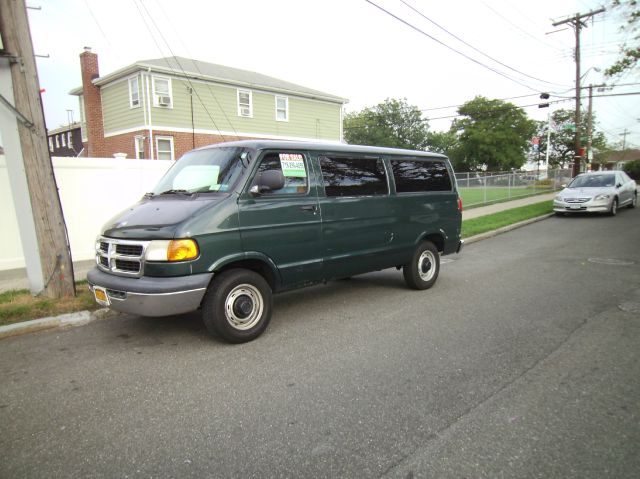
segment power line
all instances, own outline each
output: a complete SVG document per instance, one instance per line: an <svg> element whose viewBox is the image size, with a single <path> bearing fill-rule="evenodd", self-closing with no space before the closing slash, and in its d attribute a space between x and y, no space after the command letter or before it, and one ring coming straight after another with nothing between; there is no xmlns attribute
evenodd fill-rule
<svg viewBox="0 0 640 479"><path fill-rule="evenodd" d="M240 138L232 123L228 117L224 109L220 103L217 97L211 88L210 84L205 81L205 85L218 106L224 117L227 122L233 131L236 137ZM173 23L168 17L165 11L160 2L156 0L156 3L171 25ZM191 56L188 49L184 43L180 38L179 34L172 28L174 33L178 38L185 48L188 55ZM198 65L197 61L194 60L193 63L196 69L199 74L204 76Z"/></svg>
<svg viewBox="0 0 640 479"><path fill-rule="evenodd" d="M461 106L464 104L458 104L456 105L450 105L448 106L429 108L419 110L423 112L430 111L439 110L452 108L456 108ZM507 100L524 98L538 95L538 93L534 93L534 94L523 95L511 97L496 99L497 100Z"/></svg>
<svg viewBox="0 0 640 479"><path fill-rule="evenodd" d="M559 85L554 83L535 77L514 68L500 61L485 53L443 27L433 20L422 13L404 0L399 0L405 5L419 15L434 25L460 42L477 52L489 59L517 73L537 81L551 85Z"/></svg>
<svg viewBox="0 0 640 479"><path fill-rule="evenodd" d="M222 133L196 89L194 88L192 83L186 72L173 52L168 42L147 10L145 5L141 2L144 9L158 32L158 33L163 40L169 51L175 60L192 90L195 94L220 136L226 141L225 137ZM145 20L145 25L149 31L161 54L162 54L162 50L156 41L149 27ZM144 16L137 2L134 2L140 14L144 22ZM172 67L167 58L167 64L171 69Z"/></svg>
<svg viewBox="0 0 640 479"><path fill-rule="evenodd" d="M482 1L481 3L490 10L496 15L515 28L534 40L548 47L556 50L560 50L560 48L543 41L531 34L514 23L494 9L487 4L486 2Z"/></svg>
<svg viewBox="0 0 640 479"><path fill-rule="evenodd" d="M532 91L538 91L538 90L509 76L506 74L479 61L452 47L441 41L417 27L380 6L375 3L371 0L364 0L378 9L414 30L448 49L469 60L499 75Z"/></svg>

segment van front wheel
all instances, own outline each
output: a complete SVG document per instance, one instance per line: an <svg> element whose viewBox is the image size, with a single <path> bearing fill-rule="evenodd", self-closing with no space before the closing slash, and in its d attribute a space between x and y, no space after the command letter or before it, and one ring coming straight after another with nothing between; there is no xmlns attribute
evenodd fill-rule
<svg viewBox="0 0 640 479"><path fill-rule="evenodd" d="M429 241L425 241L416 248L411 261L403 266L403 274L406 284L413 289L422 290L431 288L436 281L439 273L440 260L440 256L438 251L434 244Z"/></svg>
<svg viewBox="0 0 640 479"><path fill-rule="evenodd" d="M268 284L262 276L250 270L240 269L231 269L223 272L215 276L203 300L202 307L203 322L210 333L232 343L240 343L250 341L258 337L266 328L271 318L272 304L272 292Z"/></svg>

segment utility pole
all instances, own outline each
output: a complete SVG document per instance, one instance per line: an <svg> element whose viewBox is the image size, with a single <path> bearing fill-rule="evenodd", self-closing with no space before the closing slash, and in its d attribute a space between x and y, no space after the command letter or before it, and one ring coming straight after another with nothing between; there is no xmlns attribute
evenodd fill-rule
<svg viewBox="0 0 640 479"><path fill-rule="evenodd" d="M589 83L589 94L587 126L587 159L590 163L593 159L592 146L592 128L593 124L592 115L593 90L593 85Z"/></svg>
<svg viewBox="0 0 640 479"><path fill-rule="evenodd" d="M624 152L626 148L626 137L630 132L625 128L624 132L619 135L623 137L623 141L622 150Z"/></svg>
<svg viewBox="0 0 640 479"><path fill-rule="evenodd" d="M2 105L0 105L0 124L14 200L18 211L21 239L32 293L54 298L75 295L73 270L64 220L49 151L37 73L26 8L24 0L0 0L0 31L3 41L3 49L0 55L0 85Z"/></svg>
<svg viewBox="0 0 640 479"><path fill-rule="evenodd" d="M600 8L584 14L577 13L574 17L570 17L564 20L551 24L555 27L564 24L571 24L575 32L575 61L576 65L575 84L576 92L575 115L575 131L573 177L580 173L581 159L581 121L580 102L581 98L580 73L580 33L582 27L587 27L583 20L605 11L605 8Z"/></svg>

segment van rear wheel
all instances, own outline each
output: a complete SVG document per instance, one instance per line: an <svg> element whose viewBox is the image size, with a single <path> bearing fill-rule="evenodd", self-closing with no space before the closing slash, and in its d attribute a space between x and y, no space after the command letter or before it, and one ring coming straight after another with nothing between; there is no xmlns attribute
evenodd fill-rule
<svg viewBox="0 0 640 479"><path fill-rule="evenodd" d="M439 273L440 261L440 256L438 251L434 244L429 241L425 241L417 247L410 262L403 266L403 274L406 284L413 289L422 290L431 288L436 281Z"/></svg>
<svg viewBox="0 0 640 479"><path fill-rule="evenodd" d="M202 307L202 313L203 321L209 333L232 343L248 342L258 337L266 328L271 318L272 304L272 291L268 284L262 276L250 270L240 269L230 269L215 276L203 300Z"/></svg>

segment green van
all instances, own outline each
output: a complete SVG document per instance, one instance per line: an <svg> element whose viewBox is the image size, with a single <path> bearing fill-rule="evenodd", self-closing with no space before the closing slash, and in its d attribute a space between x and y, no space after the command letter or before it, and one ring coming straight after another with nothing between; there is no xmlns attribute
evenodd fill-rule
<svg viewBox="0 0 640 479"><path fill-rule="evenodd" d="M87 276L97 302L114 310L145 316L165 316L200 310L209 332L230 342L244 342L256 338L265 330L272 314L272 293L392 267L402 268L405 282L413 289L429 289L438 277L441 256L461 251L461 204L451 166L446 156L417 151L326 143L251 140L217 144L187 152L165 175L152 192L108 222L96 242L96 266Z"/></svg>

